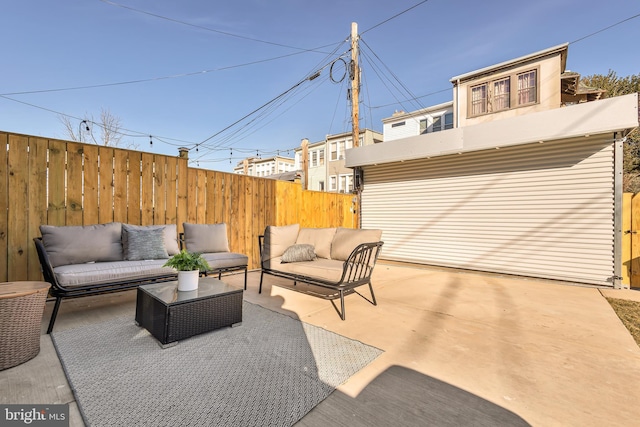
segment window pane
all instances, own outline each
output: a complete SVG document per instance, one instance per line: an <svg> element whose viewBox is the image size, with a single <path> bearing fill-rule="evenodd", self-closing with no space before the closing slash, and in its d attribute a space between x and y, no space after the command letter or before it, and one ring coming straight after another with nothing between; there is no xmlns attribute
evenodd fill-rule
<svg viewBox="0 0 640 427"><path fill-rule="evenodd" d="M420 123L420 134L423 134L427 132L427 121L425 118L424 120L420 120L419 125Z"/></svg>
<svg viewBox="0 0 640 427"><path fill-rule="evenodd" d="M336 160L338 159L337 150L337 143L335 142L331 142L330 145L330 160Z"/></svg>
<svg viewBox="0 0 640 427"><path fill-rule="evenodd" d="M449 129L453 128L453 113L448 113L444 115L444 117L445 129Z"/></svg>
<svg viewBox="0 0 640 427"><path fill-rule="evenodd" d="M528 72L518 75L518 103L519 105L537 102L537 74L536 69Z"/></svg>
<svg viewBox="0 0 640 427"><path fill-rule="evenodd" d="M510 108L510 82L509 77L501 80L494 82L493 105L493 111L498 111Z"/></svg>
<svg viewBox="0 0 640 427"><path fill-rule="evenodd" d="M439 117L434 117L433 125L432 130L433 132L437 132L442 130L441 125L441 116L437 116Z"/></svg>
<svg viewBox="0 0 640 427"><path fill-rule="evenodd" d="M321 165L321 166L325 164L325 151L324 149L320 149L319 152L319 165Z"/></svg>
<svg viewBox="0 0 640 427"><path fill-rule="evenodd" d="M487 112L487 91L486 85L481 85L475 87L471 89L471 114L474 115L483 114Z"/></svg>

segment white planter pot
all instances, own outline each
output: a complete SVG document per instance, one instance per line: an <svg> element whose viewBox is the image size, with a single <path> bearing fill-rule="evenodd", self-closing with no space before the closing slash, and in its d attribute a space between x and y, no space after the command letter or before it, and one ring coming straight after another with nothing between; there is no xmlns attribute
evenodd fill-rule
<svg viewBox="0 0 640 427"><path fill-rule="evenodd" d="M199 270L192 271L178 271L178 291L192 291L197 289L198 287L199 274Z"/></svg>

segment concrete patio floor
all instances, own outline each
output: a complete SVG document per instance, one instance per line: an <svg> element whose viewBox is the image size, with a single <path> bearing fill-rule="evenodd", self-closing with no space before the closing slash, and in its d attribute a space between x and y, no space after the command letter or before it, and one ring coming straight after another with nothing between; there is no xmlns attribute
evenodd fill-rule
<svg viewBox="0 0 640 427"><path fill-rule="evenodd" d="M346 298L346 321L341 321L330 302L272 285L286 280L266 276L262 294L258 294L259 272L250 272L245 300L283 313L384 350L381 356L350 379L300 421L302 426L351 425L387 425L387 420L394 419L396 425L417 425L424 396L403 396L403 403L384 407L364 392L387 372L398 367L419 377L435 379L501 407L534 426L633 426L640 421L640 349L603 296L640 300L640 291L600 289L546 281L450 270L379 263L372 277L378 303L375 307L354 294ZM50 338L44 333L53 304L48 301L42 324L41 352L37 357L19 366L0 372L0 403L70 403L72 427L84 425ZM123 313L135 314L135 291L63 301L54 331L102 321ZM237 286L242 286L242 275L231 275L222 280ZM452 418L430 425L461 425L460 421ZM351 414L343 423L330 414ZM373 418L359 424L358 420L365 412Z"/></svg>

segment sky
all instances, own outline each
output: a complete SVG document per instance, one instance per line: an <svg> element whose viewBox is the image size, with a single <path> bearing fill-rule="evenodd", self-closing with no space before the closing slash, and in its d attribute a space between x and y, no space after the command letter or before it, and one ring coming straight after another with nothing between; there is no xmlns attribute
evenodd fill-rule
<svg viewBox="0 0 640 427"><path fill-rule="evenodd" d="M640 73L640 2L636 0L541 0L522 2L499 0L326 0L314 2L299 0L112 0L4 0L1 5L0 131L63 139L69 138L61 117L66 117L75 133L82 131L83 141L100 141L100 115L103 110L120 120L123 146L133 144L138 150L177 156L179 146L188 148L191 166L230 172L244 157L292 156L304 137L315 143L332 134L352 131L345 64L350 61L349 42L352 23L357 23L362 77L360 96L360 127L382 132L382 121L398 110L411 111L453 100L451 77L569 42L567 69L585 76L613 71L621 77ZM80 122L89 118L89 132Z"/></svg>

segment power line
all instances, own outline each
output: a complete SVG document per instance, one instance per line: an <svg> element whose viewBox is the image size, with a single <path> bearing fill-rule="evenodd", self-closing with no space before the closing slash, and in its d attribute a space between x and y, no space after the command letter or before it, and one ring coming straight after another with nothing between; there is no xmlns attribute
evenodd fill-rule
<svg viewBox="0 0 640 427"><path fill-rule="evenodd" d="M638 13L638 14L622 20L618 22L601 29L582 37L571 42L568 43L570 44L574 44L581 41L585 39L593 36L623 23L629 21L638 17L640 17L640 13Z"/></svg>
<svg viewBox="0 0 640 427"><path fill-rule="evenodd" d="M106 4L119 7L139 13L165 20L175 23L199 29L224 35L261 43L299 50L306 52L311 51L318 52L318 50L333 45L330 44L312 49L307 49L289 45L273 42L232 33L226 31L218 30L187 22L146 11L117 3L109 0L98 0ZM323 54L327 52L319 52Z"/></svg>
<svg viewBox="0 0 640 427"><path fill-rule="evenodd" d="M167 76L149 78L109 83L73 87L49 89L14 92L0 94L0 96L8 96L40 93L55 92L78 90L96 88L142 83L198 75L219 71L242 67L272 61L300 54L306 52L296 52L271 58L240 64L193 72L184 73Z"/></svg>
<svg viewBox="0 0 640 427"><path fill-rule="evenodd" d="M424 0L408 8L377 24L369 28L361 33L359 34L361 35L378 27L386 23L407 12L429 1L430 0Z"/></svg>

